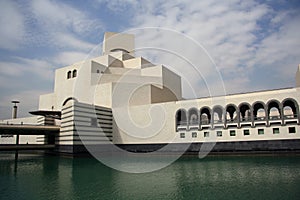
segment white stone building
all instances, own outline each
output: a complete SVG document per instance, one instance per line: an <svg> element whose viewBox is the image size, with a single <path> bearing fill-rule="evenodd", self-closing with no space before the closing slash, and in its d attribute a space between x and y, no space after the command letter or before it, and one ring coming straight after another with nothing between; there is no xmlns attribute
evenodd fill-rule
<svg viewBox="0 0 300 200"><path fill-rule="evenodd" d="M52 141L57 147L57 151L69 153L74 153L85 151L83 145L91 145L114 144L131 151L151 151L169 144L175 149L180 149L182 144L191 144L187 151L199 151L202 144L216 142L213 151L267 151L278 150L283 151L300 150L299 106L300 98L300 64L296 76L296 87L283 89L253 92L233 95L186 100L182 99L181 84L181 77L161 65L155 65L143 58L134 56L134 36L129 34L105 33L102 56L76 63L56 70L55 75L54 93L40 96L38 111L32 113L42 115L25 119L3 120L7 124L22 123L60 125L60 131ZM21 142L40 143L46 143L51 141L44 136L21 136ZM0 137L0 143L14 142L14 138Z"/></svg>

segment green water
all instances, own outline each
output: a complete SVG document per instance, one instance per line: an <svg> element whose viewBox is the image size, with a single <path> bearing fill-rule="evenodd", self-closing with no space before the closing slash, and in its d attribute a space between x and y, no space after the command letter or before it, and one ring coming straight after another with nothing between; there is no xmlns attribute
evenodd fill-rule
<svg viewBox="0 0 300 200"><path fill-rule="evenodd" d="M248 156L239 157L235 156L225 157L207 157L201 160L195 157L183 157L168 167L155 172L143 174L132 174L121 172L108 168L92 158L68 158L49 156L25 155L20 155L17 164L14 160L13 154L0 154L0 199L110 199L220 199L300 199L300 157L292 156L274 156L262 157Z"/></svg>

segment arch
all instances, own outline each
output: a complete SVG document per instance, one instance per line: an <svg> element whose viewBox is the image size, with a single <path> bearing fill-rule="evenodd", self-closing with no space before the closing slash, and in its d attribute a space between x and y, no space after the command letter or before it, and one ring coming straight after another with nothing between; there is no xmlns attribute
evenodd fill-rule
<svg viewBox="0 0 300 200"><path fill-rule="evenodd" d="M73 70L72 75L73 78L77 77L77 70L75 70L77 69Z"/></svg>
<svg viewBox="0 0 300 200"><path fill-rule="evenodd" d="M121 51L125 53L130 53L130 52L122 48L114 48L116 49L111 49L110 52L117 52Z"/></svg>
<svg viewBox="0 0 300 200"><path fill-rule="evenodd" d="M185 109L179 109L178 111L177 109L176 116L176 126L181 125L187 125L187 113Z"/></svg>
<svg viewBox="0 0 300 200"><path fill-rule="evenodd" d="M280 102L277 100L271 99L273 100L268 101L267 106L267 113L268 117L270 117L272 119L276 119L281 118L281 111L282 107ZM271 112L272 109L272 114ZM276 111L277 109L277 113Z"/></svg>
<svg viewBox="0 0 300 200"><path fill-rule="evenodd" d="M210 108L205 106L206 107L202 107L200 110L200 120L201 124L210 124L211 122L211 110Z"/></svg>
<svg viewBox="0 0 300 200"><path fill-rule="evenodd" d="M263 119L265 118L266 114L266 106L264 102L258 101L256 102L254 102L252 107L253 109L253 114L254 120ZM264 114L260 111L263 111L260 109L263 109L264 113Z"/></svg>
<svg viewBox="0 0 300 200"><path fill-rule="evenodd" d="M71 97L67 98L63 103L62 106L65 106L68 101L72 100L76 102L78 102L78 100L77 99L73 97Z"/></svg>
<svg viewBox="0 0 300 200"><path fill-rule="evenodd" d="M72 75L72 73L73 72L69 71L67 73L67 79L73 78L71 77Z"/></svg>
<svg viewBox="0 0 300 200"><path fill-rule="evenodd" d="M213 116L214 122L216 122L220 123L224 121L224 108L222 106L218 105L217 105L213 107ZM215 114L218 118L216 121L215 116Z"/></svg>
<svg viewBox="0 0 300 200"><path fill-rule="evenodd" d="M239 107L239 113L240 121L250 121L251 119L251 112L252 108L250 104L246 102L244 102L240 104Z"/></svg>
<svg viewBox="0 0 300 200"><path fill-rule="evenodd" d="M282 103L283 110L288 107L290 107L292 111L292 114L287 114L286 116L283 112L283 116L286 117L290 117L297 118L298 115L299 117L299 107L297 101L291 98L287 98L283 100Z"/></svg>
<svg viewBox="0 0 300 200"><path fill-rule="evenodd" d="M190 108L188 111L188 118L189 124L196 125L194 124L199 124L199 113L197 108Z"/></svg>
<svg viewBox="0 0 300 200"><path fill-rule="evenodd" d="M234 118L237 118L238 109L236 105L232 104L228 104L226 107L226 116L225 114L226 118L226 121L234 121ZM227 114L229 115L229 120L227 115Z"/></svg>

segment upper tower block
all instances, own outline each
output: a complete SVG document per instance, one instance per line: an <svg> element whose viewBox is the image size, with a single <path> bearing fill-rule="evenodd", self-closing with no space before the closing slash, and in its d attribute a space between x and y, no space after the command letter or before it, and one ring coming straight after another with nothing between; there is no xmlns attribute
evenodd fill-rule
<svg viewBox="0 0 300 200"><path fill-rule="evenodd" d="M296 74L296 87L300 87L300 64L299 64Z"/></svg>
<svg viewBox="0 0 300 200"><path fill-rule="evenodd" d="M134 56L134 47L135 49L134 35L132 34L117 33L111 32L107 32L104 34L103 49L103 55L107 55L112 52L117 52L119 51L130 54L130 55Z"/></svg>

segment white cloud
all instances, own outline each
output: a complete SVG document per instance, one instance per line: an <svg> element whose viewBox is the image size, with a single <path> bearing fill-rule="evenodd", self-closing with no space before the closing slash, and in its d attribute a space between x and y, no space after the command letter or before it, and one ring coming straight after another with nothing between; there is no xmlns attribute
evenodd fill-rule
<svg viewBox="0 0 300 200"><path fill-rule="evenodd" d="M74 50L78 49L83 50L91 50L94 46L94 44L90 43L83 39L84 38L95 32L100 32L104 29L104 25L100 19L95 20L91 18L85 13L73 7L59 1L55 1L43 0L45 1L34 0L31 5L34 18L37 22L39 28L43 30L42 34L44 34L44 40L48 40L47 45Z"/></svg>
<svg viewBox="0 0 300 200"><path fill-rule="evenodd" d="M106 7L115 12L118 12L123 11L128 9L128 7L134 7L138 6L140 2L139 2L136 0L97 0L97 2L105 5Z"/></svg>
<svg viewBox="0 0 300 200"><path fill-rule="evenodd" d="M91 50L95 45L84 41L77 38L73 35L69 33L57 33L53 36L52 40L53 44L61 48L68 47L75 50Z"/></svg>
<svg viewBox="0 0 300 200"><path fill-rule="evenodd" d="M22 43L22 41L24 34L24 23L22 15L14 1L10 1L6 0L8 1L0 1L0 25L1 29L0 30L0 48L11 50L14 50L19 48Z"/></svg>
<svg viewBox="0 0 300 200"><path fill-rule="evenodd" d="M52 64L51 63L44 60L35 59L31 59L19 57L15 57L15 60L10 62L0 62L0 73L7 76L14 77L18 77L22 76L26 73L28 73L31 75L36 76L42 79L43 80L52 80L53 78L54 73L54 68Z"/></svg>
<svg viewBox="0 0 300 200"><path fill-rule="evenodd" d="M71 52L62 52L57 55L53 60L56 63L62 66L70 65L76 62L78 62L84 60L88 57L88 54L81 52L69 51Z"/></svg>
<svg viewBox="0 0 300 200"><path fill-rule="evenodd" d="M297 12L290 10L274 10L267 4L254 1L246 1L234 0L232 1L151 1L140 4L125 2L125 7L131 6L135 12L133 27L157 27L166 28L181 32L191 37L204 46L211 56L222 73L226 88L230 93L235 92L243 92L256 89L252 83L256 81L253 73L261 73L261 69L267 74L269 70L273 70L278 69L277 75L273 75L270 80L262 80L261 82L266 85L277 82L274 78L283 74L278 71L283 70L282 66L285 62L285 68L284 73L287 77L283 83L287 83L287 80L294 76L295 69L299 60L300 53L299 38L299 14L297 18ZM189 45L188 47L182 39L169 37L165 37L161 34L149 34L145 31L144 33L139 35L140 40L145 40L154 46L159 46L172 49L175 46L181 47L184 52L191 56L191 60L198 60L194 57L201 57L198 52L199 48L194 49ZM155 55L151 54L152 58L160 58L155 60L157 63L166 63L172 65L173 60L168 57L161 54ZM189 70L183 66L177 70L190 77L189 81L196 83L198 78L190 74ZM201 71L209 70L201 67ZM115 4L119 1L113 1Z"/></svg>

